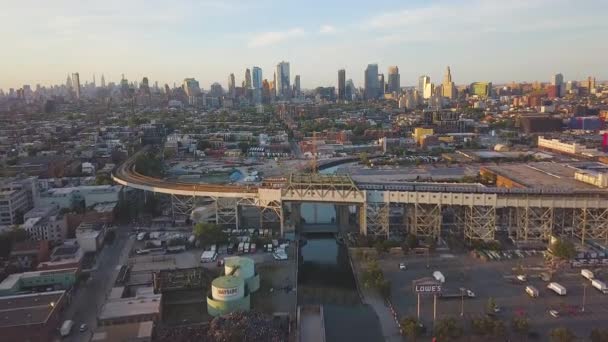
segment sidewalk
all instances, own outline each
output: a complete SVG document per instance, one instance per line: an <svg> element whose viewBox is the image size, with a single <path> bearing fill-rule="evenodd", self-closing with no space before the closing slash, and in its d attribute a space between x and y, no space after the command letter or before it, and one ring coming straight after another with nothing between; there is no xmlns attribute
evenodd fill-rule
<svg viewBox="0 0 608 342"><path fill-rule="evenodd" d="M385 341L390 342L402 342L403 338L400 333L399 328L391 311L377 291L365 288L360 282L359 276L360 274L360 269L358 263L351 259L352 261L353 269L360 293L364 304L368 304L375 312L380 322L380 323Z"/></svg>

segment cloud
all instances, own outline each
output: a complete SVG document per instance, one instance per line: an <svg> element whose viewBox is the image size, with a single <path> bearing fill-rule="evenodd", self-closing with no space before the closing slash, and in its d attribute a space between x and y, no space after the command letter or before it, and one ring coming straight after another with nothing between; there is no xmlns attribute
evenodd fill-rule
<svg viewBox="0 0 608 342"><path fill-rule="evenodd" d="M440 41L444 42L469 40L483 36L529 32L534 33L574 29L588 26L590 22L597 23L593 18L584 18L572 16L568 9L569 0L466 0L456 2L440 1L421 7L402 8L377 14L364 21L361 27L364 31L372 33L375 37L375 41L381 44L390 44L408 42L425 42ZM542 11L552 19L539 20L538 11Z"/></svg>
<svg viewBox="0 0 608 342"><path fill-rule="evenodd" d="M332 34L337 32L335 31L337 31L335 27L331 25L322 25L319 30L319 33L322 34Z"/></svg>
<svg viewBox="0 0 608 342"><path fill-rule="evenodd" d="M278 31L264 32L254 36L250 40L248 46L251 47L264 47L278 44L290 39L303 36L307 33L303 29L299 28L293 28L286 31Z"/></svg>

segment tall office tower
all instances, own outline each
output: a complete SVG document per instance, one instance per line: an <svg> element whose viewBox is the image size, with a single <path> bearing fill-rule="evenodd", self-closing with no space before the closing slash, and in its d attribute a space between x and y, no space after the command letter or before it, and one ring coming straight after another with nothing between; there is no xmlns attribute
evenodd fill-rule
<svg viewBox="0 0 608 342"><path fill-rule="evenodd" d="M81 95L81 89L79 77L79 73L73 73L72 76L72 83L76 98L76 99L80 99Z"/></svg>
<svg viewBox="0 0 608 342"><path fill-rule="evenodd" d="M366 100L370 100L377 99L380 94L380 86L378 80L378 64L368 64L368 65L365 71L364 80L364 96Z"/></svg>
<svg viewBox="0 0 608 342"><path fill-rule="evenodd" d="M140 92L145 95L149 95L150 93L149 81L147 77L143 77L142 81L140 84Z"/></svg>
<svg viewBox="0 0 608 342"><path fill-rule="evenodd" d="M101 79L101 87L104 88L106 87L105 79L104 74L102 74Z"/></svg>
<svg viewBox="0 0 608 342"><path fill-rule="evenodd" d="M345 88L345 96L346 100L351 101L353 100L355 95L356 95L356 89L352 80L353 79L350 79L346 81Z"/></svg>
<svg viewBox="0 0 608 342"><path fill-rule="evenodd" d="M424 93L424 89L426 88L426 84L430 83L431 81L430 77L426 75L423 75L419 77L418 88L419 93L422 94Z"/></svg>
<svg viewBox="0 0 608 342"><path fill-rule="evenodd" d="M434 94L435 85L434 84L429 82L430 83L426 83L425 86L423 93L423 98L426 99L430 99Z"/></svg>
<svg viewBox="0 0 608 342"><path fill-rule="evenodd" d="M245 78L244 85L245 89L251 89L252 87L252 85L251 72L249 68L247 68L245 74Z"/></svg>
<svg viewBox="0 0 608 342"><path fill-rule="evenodd" d="M66 82L66 86L68 90L71 90L73 86L73 83L70 75L68 74Z"/></svg>
<svg viewBox="0 0 608 342"><path fill-rule="evenodd" d="M263 84L262 73L262 69L256 66L255 65L252 69L252 95L254 104L261 104L263 101L263 89L262 91Z"/></svg>
<svg viewBox="0 0 608 342"><path fill-rule="evenodd" d="M262 99L263 103L270 103L271 94L270 85L270 84L267 79L264 79L262 82Z"/></svg>
<svg viewBox="0 0 608 342"><path fill-rule="evenodd" d="M185 78L182 86L184 91L188 97L197 95L200 93L200 89L199 82L197 81L193 78Z"/></svg>
<svg viewBox="0 0 608 342"><path fill-rule="evenodd" d="M92 85L94 89L96 87L96 83L95 74L93 74L93 78Z"/></svg>
<svg viewBox="0 0 608 342"><path fill-rule="evenodd" d="M396 66L392 66L388 68L388 92L390 93L394 93L399 94L401 89L400 80L399 68Z"/></svg>
<svg viewBox="0 0 608 342"><path fill-rule="evenodd" d="M442 85L442 96L447 98L452 99L455 97L455 89L454 82L452 82L452 79L450 67L448 66L445 73Z"/></svg>
<svg viewBox="0 0 608 342"><path fill-rule="evenodd" d="M565 96L564 76L560 73L554 75L552 81L552 85L556 87L556 91L559 97Z"/></svg>
<svg viewBox="0 0 608 342"><path fill-rule="evenodd" d="M288 62L283 61L276 65L275 86L276 96L282 99L286 99L290 97L290 66Z"/></svg>
<svg viewBox="0 0 608 342"><path fill-rule="evenodd" d="M346 84L345 73L345 69L341 69L339 70L338 71L338 100L343 102L346 98L345 97L345 88Z"/></svg>
<svg viewBox="0 0 608 342"><path fill-rule="evenodd" d="M378 97L382 97L383 95L386 91L386 84L384 74L378 74L379 93Z"/></svg>
<svg viewBox="0 0 608 342"><path fill-rule="evenodd" d="M228 88L229 96L232 98L236 97L235 96L236 87L235 82L235 76L232 72L229 76L228 84Z"/></svg>
<svg viewBox="0 0 608 342"><path fill-rule="evenodd" d="M256 66L255 65L252 69L252 88L257 89L261 89L263 84L263 80L262 69Z"/></svg>
<svg viewBox="0 0 608 342"><path fill-rule="evenodd" d="M300 95L301 89L300 79L300 75L296 75L294 79L294 89L293 96L295 97Z"/></svg>
<svg viewBox="0 0 608 342"><path fill-rule="evenodd" d="M588 77L586 84L587 82L587 89L589 94L591 94L593 89L595 89L596 85L596 82L595 77L589 76Z"/></svg>

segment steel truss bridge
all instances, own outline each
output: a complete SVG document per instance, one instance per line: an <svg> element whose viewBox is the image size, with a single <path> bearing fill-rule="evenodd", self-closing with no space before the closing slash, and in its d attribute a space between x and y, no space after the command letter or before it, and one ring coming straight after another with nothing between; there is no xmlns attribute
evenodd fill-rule
<svg viewBox="0 0 608 342"><path fill-rule="evenodd" d="M259 208L261 224L272 222L278 224L282 234L287 223L293 224L293 216L299 216L299 204L307 202L334 204L340 206L356 206L360 234L389 237L393 230L404 230L419 236L439 237L446 224L446 217L451 217L450 227L469 240L493 240L497 230L507 230L516 241L527 242L544 242L554 233L568 234L583 241L590 239L608 241L608 191L598 190L587 191L551 189L513 189L485 187L479 184L425 183L357 183L348 175L294 174L284 178L267 180L260 186L244 186L197 184L163 180L142 175L134 167L135 155L116 169L112 176L113 180L122 185L140 190L170 195L173 213L188 215L203 202L214 204L217 224L239 228L239 207L252 206ZM291 222L286 222L285 214L287 205L291 207Z"/></svg>

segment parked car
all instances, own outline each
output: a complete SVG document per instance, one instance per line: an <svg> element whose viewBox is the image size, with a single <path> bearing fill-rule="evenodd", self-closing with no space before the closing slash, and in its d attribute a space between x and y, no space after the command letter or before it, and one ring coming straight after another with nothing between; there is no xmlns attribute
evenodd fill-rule
<svg viewBox="0 0 608 342"><path fill-rule="evenodd" d="M399 265L399 269L402 270L406 270L406 264L404 263L400 263Z"/></svg>
<svg viewBox="0 0 608 342"><path fill-rule="evenodd" d="M87 324L84 324L84 323L80 325L79 330L81 332L85 332L88 328Z"/></svg>

